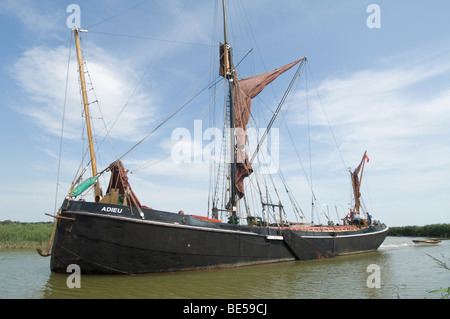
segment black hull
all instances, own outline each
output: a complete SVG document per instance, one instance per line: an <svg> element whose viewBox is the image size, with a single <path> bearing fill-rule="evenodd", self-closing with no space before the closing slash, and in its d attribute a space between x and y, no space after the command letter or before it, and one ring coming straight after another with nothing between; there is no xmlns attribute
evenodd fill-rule
<svg viewBox="0 0 450 319"><path fill-rule="evenodd" d="M69 264L78 264L83 273L131 274L167 272L232 267L277 262L331 257L337 255L374 251L381 245L387 234L387 227L383 225L368 227L357 231L341 232L314 232L286 229L283 237L283 229L234 225L206 220L188 215L182 215L153 210L144 210L144 219L135 208L82 202L70 202L63 205L68 208L63 210L56 229L51 256L51 271L65 273ZM289 230L291 233L288 241L287 235Z"/></svg>

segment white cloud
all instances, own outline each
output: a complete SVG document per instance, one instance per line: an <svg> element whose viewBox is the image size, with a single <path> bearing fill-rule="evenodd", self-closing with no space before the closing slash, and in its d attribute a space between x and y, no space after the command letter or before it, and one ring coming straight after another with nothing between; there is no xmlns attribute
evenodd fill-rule
<svg viewBox="0 0 450 319"><path fill-rule="evenodd" d="M33 31L37 34L41 34L45 32L54 28L57 22L57 19L55 19L55 14L49 12L41 13L42 9L48 8L48 6L43 5L39 8L36 7L36 2L29 0L3 0L0 4L0 10L4 11L17 17L23 24L26 28Z"/></svg>
<svg viewBox="0 0 450 319"><path fill-rule="evenodd" d="M388 167L382 168L392 168L397 166L413 153L419 151L416 146L425 147L442 142L441 138L448 135L450 131L447 120L450 116L450 90L446 89L426 91L425 86L430 86L428 82L434 78L443 75L449 75L450 64L434 64L430 64L413 67L400 67L387 70L366 70L354 73L344 77L336 77L330 78L321 83L318 88L320 99L313 93L309 92L311 114L310 121L312 126L329 126L323 111L324 107L329 121L340 145L342 151L347 154L362 152L367 148L374 155L382 159L386 165L390 163ZM306 125L305 112L297 109L295 124ZM322 134L315 136L322 139Z"/></svg>
<svg viewBox="0 0 450 319"><path fill-rule="evenodd" d="M325 137L333 144L331 133L326 134L328 123L323 111L324 107L346 165L355 167L364 151L368 151L370 163L365 173L370 182L371 196L376 206L384 215L385 222L391 221L397 225L404 224L407 213L409 222L423 219L416 207L422 207L424 202L429 202L434 209L430 209L430 222L443 221L445 213L436 208L450 191L450 171L447 167L450 154L450 89L442 84L450 78L450 65L447 58L430 60L417 64L359 71L343 76L332 76L318 85L320 100L315 92L309 92L310 120L313 143L316 142L324 144ZM325 197L334 198L338 192L327 189L332 173L343 169L338 152L328 149L322 153L318 150L314 159L315 185L325 185ZM298 106L291 106L296 111L290 110L292 121L303 128L307 123L306 112ZM296 99L304 98L305 92L300 92ZM327 169L320 171L319 167Z"/></svg>
<svg viewBox="0 0 450 319"><path fill-rule="evenodd" d="M141 138L148 130L148 124L152 121L154 109L150 96L146 93L137 93L127 106L128 100L136 87L138 81L134 71L124 63L112 56L97 48L91 48L86 63L93 86L94 91L89 91L89 102L94 125L98 134L105 135L105 123L109 126L125 105L127 105L125 110L110 133L112 138L135 141ZM61 129L69 51L67 47L61 46L54 48L39 46L26 51L21 56L10 71L23 93L25 100L21 106L12 106L33 120L49 134L59 136ZM80 139L81 135L82 109L75 52L71 52L65 121L65 137ZM88 90L93 87L88 84ZM99 103L93 103L96 99Z"/></svg>

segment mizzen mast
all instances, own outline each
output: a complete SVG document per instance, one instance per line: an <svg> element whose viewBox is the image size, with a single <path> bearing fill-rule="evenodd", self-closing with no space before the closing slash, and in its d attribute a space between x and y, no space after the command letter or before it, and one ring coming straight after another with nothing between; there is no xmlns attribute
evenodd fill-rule
<svg viewBox="0 0 450 319"><path fill-rule="evenodd" d="M89 147L91 162L92 172L92 176L96 177L98 173L97 169L95 153L91 121L89 109L89 104L87 94L85 77L82 56L79 34L79 32L87 32L84 30L78 29L74 29L75 41L78 61L79 71L83 102L86 122L86 128L88 136ZM102 196L101 190L97 180L94 185L95 199L96 202L99 202Z"/></svg>
<svg viewBox="0 0 450 319"><path fill-rule="evenodd" d="M369 159L367 156L367 151L366 151L363 156L361 161L358 167L352 172L351 171L353 189L355 202L355 212L359 213L360 211L360 199L361 195L360 190L363 173L366 160L369 161Z"/></svg>

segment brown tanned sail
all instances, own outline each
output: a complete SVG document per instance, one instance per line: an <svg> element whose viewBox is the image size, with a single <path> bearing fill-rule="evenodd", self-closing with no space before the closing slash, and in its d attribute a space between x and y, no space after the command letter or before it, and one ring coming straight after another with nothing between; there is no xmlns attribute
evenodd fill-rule
<svg viewBox="0 0 450 319"><path fill-rule="evenodd" d="M355 211L359 213L360 207L360 199L361 195L360 191L362 175L364 169L364 165L366 160L369 161L369 159L367 156L367 150L364 154L362 159L358 167L351 173L355 202ZM361 172L361 176L359 176L360 170Z"/></svg>
<svg viewBox="0 0 450 319"><path fill-rule="evenodd" d="M120 160L112 163L108 169L111 173L111 176L107 191L107 195L105 197L101 202L106 203L126 205L134 207L142 207L142 206L137 197L133 191L128 181L127 171Z"/></svg>
<svg viewBox="0 0 450 319"><path fill-rule="evenodd" d="M245 151L245 146L247 139L247 126L251 112L251 100L259 94L262 90L279 76L300 62L302 60L298 60L284 66L262 74L248 78L239 80L235 71L233 72L234 76L235 89L234 98L236 145L236 174L235 185L239 198L244 197L244 179L249 176L253 171L248 155ZM224 76L223 58L221 58L220 75ZM224 49L221 43L220 48L221 57L223 56Z"/></svg>

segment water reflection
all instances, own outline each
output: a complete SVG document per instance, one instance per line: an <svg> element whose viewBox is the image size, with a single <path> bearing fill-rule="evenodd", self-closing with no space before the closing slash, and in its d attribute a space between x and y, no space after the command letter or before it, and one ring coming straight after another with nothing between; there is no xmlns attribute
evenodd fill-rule
<svg viewBox="0 0 450 319"><path fill-rule="evenodd" d="M303 262L290 262L222 270L181 273L127 276L109 276L81 275L81 289L67 289L66 281L69 275L61 274L51 274L46 286L44 298L169 298L196 299L209 298L213 299L248 298L286 299L309 298L380 298L379 292L367 288L366 281L369 274L365 271L370 263L383 261L384 255L381 251L369 254Z"/></svg>
<svg viewBox="0 0 450 319"><path fill-rule="evenodd" d="M448 263L450 255L450 241L443 241L440 245L433 247L415 247L410 239L389 237L377 252L365 254L302 262L298 261L230 269L180 273L127 276L81 275L81 289L68 289L66 282L70 274L52 274L49 269L49 258L42 258L35 252L0 252L0 298L106 298L125 299L129 298L196 299L257 299L342 298L346 299L363 298L440 298L440 294L430 294L426 291L450 286L450 272L439 265L430 255ZM371 274L366 268L373 263L380 267L381 289L369 288L366 281Z"/></svg>

